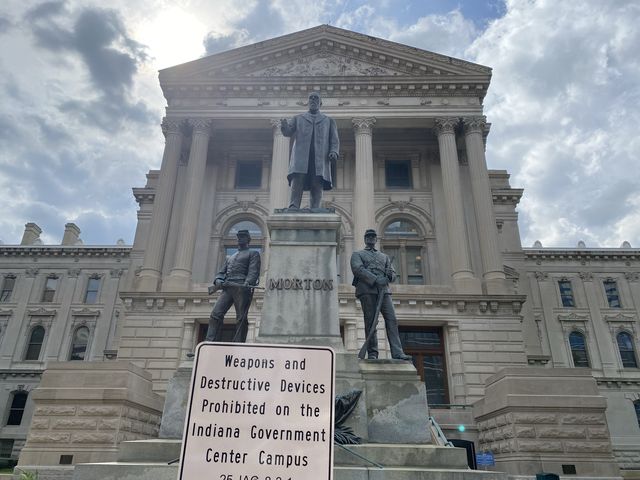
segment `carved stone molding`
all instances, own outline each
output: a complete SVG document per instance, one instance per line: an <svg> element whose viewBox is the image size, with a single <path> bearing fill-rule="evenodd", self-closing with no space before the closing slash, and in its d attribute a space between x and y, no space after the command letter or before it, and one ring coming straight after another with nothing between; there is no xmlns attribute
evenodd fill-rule
<svg viewBox="0 0 640 480"><path fill-rule="evenodd" d="M100 310L95 309L91 309L84 307L85 308L77 309L72 309L71 312L73 316L82 317L97 317L101 314Z"/></svg>
<svg viewBox="0 0 640 480"><path fill-rule="evenodd" d="M535 278L539 281L547 281L549 278L549 276L547 272L536 271L535 273L534 271Z"/></svg>
<svg viewBox="0 0 640 480"><path fill-rule="evenodd" d="M25 274L27 278L33 278L39 273L39 269L37 268L28 268L25 270Z"/></svg>
<svg viewBox="0 0 640 480"><path fill-rule="evenodd" d="M67 274L70 278L77 278L82 270L75 268L73 269L68 269Z"/></svg>
<svg viewBox="0 0 640 480"><path fill-rule="evenodd" d="M615 315L604 315L604 318L606 322L623 322L632 323L636 320L634 315L625 315L621 313L619 313Z"/></svg>
<svg viewBox="0 0 640 480"><path fill-rule="evenodd" d="M586 315L581 315L574 312L571 313L567 314L559 314L557 318L558 318L559 321L564 322L588 322L590 316Z"/></svg>
<svg viewBox="0 0 640 480"><path fill-rule="evenodd" d="M579 274L578 274L581 279L586 282L588 281L589 282L593 281L593 273L591 272L579 272Z"/></svg>
<svg viewBox="0 0 640 480"><path fill-rule="evenodd" d="M169 135L182 135L181 127L184 123L184 119L176 119L164 117L161 124L162 131L165 137Z"/></svg>
<svg viewBox="0 0 640 480"><path fill-rule="evenodd" d="M189 125L191 125L193 129L193 133L196 134L210 135L213 123L213 119L201 118L197 118L193 119L188 120Z"/></svg>
<svg viewBox="0 0 640 480"><path fill-rule="evenodd" d="M124 271L124 269L111 269L110 272L110 277L113 278L119 278L123 275Z"/></svg>
<svg viewBox="0 0 640 480"><path fill-rule="evenodd" d="M56 315L57 311L56 309L47 309L40 307L41 308L32 309L28 309L27 312L29 316L34 317L51 317Z"/></svg>
<svg viewBox="0 0 640 480"><path fill-rule="evenodd" d="M359 117L357 118L353 118L352 121L355 133L358 135L372 135L372 130L373 126L376 122L376 119L372 117L366 117L361 118Z"/></svg>
<svg viewBox="0 0 640 480"><path fill-rule="evenodd" d="M0 317L7 317L12 316L13 312L13 309L0 309Z"/></svg>
<svg viewBox="0 0 640 480"><path fill-rule="evenodd" d="M464 130L465 134L470 134L474 133L483 134L486 124L486 116L471 116L469 117L463 117L462 121L463 121Z"/></svg>
<svg viewBox="0 0 640 480"><path fill-rule="evenodd" d="M439 117L435 119L435 123L436 131L438 135L447 134L455 134L455 129L460 121L457 117Z"/></svg>
<svg viewBox="0 0 640 480"><path fill-rule="evenodd" d="M629 282L636 282L640 281L640 272L628 272L624 274L625 279Z"/></svg>

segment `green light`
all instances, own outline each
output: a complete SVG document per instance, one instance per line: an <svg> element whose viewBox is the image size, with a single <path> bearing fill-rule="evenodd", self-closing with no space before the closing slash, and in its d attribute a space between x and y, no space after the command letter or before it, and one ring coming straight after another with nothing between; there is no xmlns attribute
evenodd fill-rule
<svg viewBox="0 0 640 480"><path fill-rule="evenodd" d="M459 425L458 427L458 431L460 432L464 432L466 429L464 425Z"/></svg>

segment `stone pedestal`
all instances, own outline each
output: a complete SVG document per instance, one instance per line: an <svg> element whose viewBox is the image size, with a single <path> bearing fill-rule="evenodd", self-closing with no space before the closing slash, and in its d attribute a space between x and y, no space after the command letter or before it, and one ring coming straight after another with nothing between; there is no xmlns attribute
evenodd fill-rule
<svg viewBox="0 0 640 480"><path fill-rule="evenodd" d="M340 217L333 213L277 213L266 219L270 235L270 250L260 328L256 342L280 344L285 343L323 345L332 347L337 351L344 351L339 328L337 283L337 248L341 224Z"/></svg>
<svg viewBox="0 0 640 480"><path fill-rule="evenodd" d="M19 468L26 470L39 470L42 478L46 478L46 466L60 465L62 455L71 455L73 464L100 461L112 461L116 459L119 443L123 441L157 437L163 398L152 391L151 375L131 363L122 361L103 362L51 362L42 377L42 381L33 394L35 409L27 442L20 455Z"/></svg>
<svg viewBox="0 0 640 480"><path fill-rule="evenodd" d="M169 382L167 389L159 434L159 438L164 439L182 439L184 431L184 425L190 388L190 384L193 367L193 359L182 362L174 375Z"/></svg>
<svg viewBox="0 0 640 480"><path fill-rule="evenodd" d="M428 409L425 385L420 379L413 364L398 360L360 360L360 371L364 381L366 390L365 400L367 423L367 441L373 443L410 444L431 444L431 436L428 420Z"/></svg>
<svg viewBox="0 0 640 480"><path fill-rule="evenodd" d="M534 475L540 472L563 474L562 465L574 465L578 477L619 477L620 473L613 456L605 413L606 400L598 391L596 382L589 369L565 368L507 368L489 378L486 383L485 397L474 404L474 415L478 424L479 436L478 451L488 450L494 453L497 469L513 475Z"/></svg>

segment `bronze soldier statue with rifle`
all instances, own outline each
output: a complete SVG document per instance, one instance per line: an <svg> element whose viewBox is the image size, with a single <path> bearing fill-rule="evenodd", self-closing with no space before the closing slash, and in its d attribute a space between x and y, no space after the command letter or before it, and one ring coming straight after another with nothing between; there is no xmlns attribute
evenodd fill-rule
<svg viewBox="0 0 640 480"><path fill-rule="evenodd" d="M356 288L356 296L360 301L364 316L366 340L359 353L359 358L363 359L366 353L368 359L373 360L378 359L378 344L376 331L379 313L383 316L392 358L408 361L413 358L403 352L398 330L398 325L391 297L389 283L394 281L396 275L389 257L375 248L377 237L375 230L367 229L364 236L366 248L352 253L350 264L354 277L353 284Z"/></svg>
<svg viewBox="0 0 640 480"><path fill-rule="evenodd" d="M214 279L213 286L209 287L209 295L222 288L222 293L216 302L210 316L209 324L206 336L206 341L222 341L222 329L225 315L233 304L235 309L237 322L236 331L232 341L246 343L248 328L248 312L252 299L254 290L257 286L259 280L261 260L258 252L249 249L250 235L248 230L237 231L238 251L228 258Z"/></svg>

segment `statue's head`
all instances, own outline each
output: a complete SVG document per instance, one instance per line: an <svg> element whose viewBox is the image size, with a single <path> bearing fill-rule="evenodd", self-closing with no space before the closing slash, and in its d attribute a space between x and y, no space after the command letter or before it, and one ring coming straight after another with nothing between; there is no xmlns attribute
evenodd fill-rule
<svg viewBox="0 0 640 480"><path fill-rule="evenodd" d="M239 230L236 235L237 235L238 244L240 248L248 246L251 240L251 238L248 230L244 229L245 230Z"/></svg>
<svg viewBox="0 0 640 480"><path fill-rule="evenodd" d="M375 230L373 229L367 229L364 235L365 245L374 247L377 241L377 234Z"/></svg>
<svg viewBox="0 0 640 480"><path fill-rule="evenodd" d="M322 103L321 97L319 93L314 91L309 94L308 101L309 112L311 113L315 113L319 110Z"/></svg>

